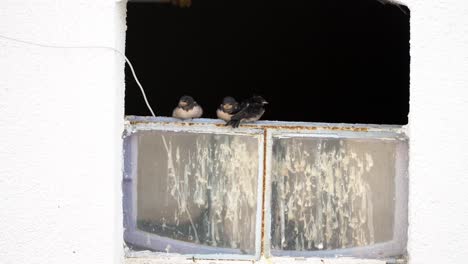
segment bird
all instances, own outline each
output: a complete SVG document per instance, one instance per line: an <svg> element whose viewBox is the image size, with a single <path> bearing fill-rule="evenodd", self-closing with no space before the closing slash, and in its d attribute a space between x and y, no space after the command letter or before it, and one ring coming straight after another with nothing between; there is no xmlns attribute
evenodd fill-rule
<svg viewBox="0 0 468 264"><path fill-rule="evenodd" d="M233 128L237 128L241 122L253 122L259 120L265 111L264 105L269 103L262 97L260 96L252 96L252 97L242 102L239 111L231 117L231 120L227 122L226 126L232 126Z"/></svg>
<svg viewBox="0 0 468 264"><path fill-rule="evenodd" d="M231 117L239 111L239 106L238 102L232 97L228 96L223 99L223 100L216 112L218 118L223 120L227 122L231 120Z"/></svg>
<svg viewBox="0 0 468 264"><path fill-rule="evenodd" d="M178 105L173 111L172 117L180 119L183 120L196 118L200 118L203 114L203 110L201 106L197 104L197 103L191 96L185 95L180 98Z"/></svg>

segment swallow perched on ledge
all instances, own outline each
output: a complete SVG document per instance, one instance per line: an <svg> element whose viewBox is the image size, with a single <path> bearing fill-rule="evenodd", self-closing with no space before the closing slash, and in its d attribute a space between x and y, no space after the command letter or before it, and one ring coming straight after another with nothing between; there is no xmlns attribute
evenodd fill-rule
<svg viewBox="0 0 468 264"><path fill-rule="evenodd" d="M180 98L178 105L173 111L172 117L180 119L183 120L196 118L200 118L203 114L203 110L201 106L197 104L197 102L190 96L185 95Z"/></svg>
<svg viewBox="0 0 468 264"><path fill-rule="evenodd" d="M269 103L262 97L260 96L254 96L244 101L243 101L238 112L232 116L230 121L227 122L226 126L231 126L235 128L239 126L241 122L254 122L260 119L263 114L264 114L265 110L264 105Z"/></svg>
<svg viewBox="0 0 468 264"><path fill-rule="evenodd" d="M222 103L218 108L216 112L218 118L223 120L227 122L231 120L231 117L239 111L239 106L238 102L232 97L228 96L224 98Z"/></svg>

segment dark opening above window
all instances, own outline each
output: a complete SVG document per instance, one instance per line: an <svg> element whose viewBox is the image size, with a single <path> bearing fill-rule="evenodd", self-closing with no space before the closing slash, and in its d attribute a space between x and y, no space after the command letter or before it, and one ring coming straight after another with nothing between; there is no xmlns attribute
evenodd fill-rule
<svg viewBox="0 0 468 264"><path fill-rule="evenodd" d="M269 103L262 119L268 120L392 124L406 124L409 107L409 10L405 7L382 4L376 0L314 0L284 1L194 0L191 7L185 8L159 3L128 3L126 53L134 65L157 116L170 116L181 95L190 94L204 109L203 117L216 118L216 109L225 95L233 96L239 101L255 94L262 95ZM130 115L150 115L136 84L127 67L126 72L126 83L125 114Z"/></svg>

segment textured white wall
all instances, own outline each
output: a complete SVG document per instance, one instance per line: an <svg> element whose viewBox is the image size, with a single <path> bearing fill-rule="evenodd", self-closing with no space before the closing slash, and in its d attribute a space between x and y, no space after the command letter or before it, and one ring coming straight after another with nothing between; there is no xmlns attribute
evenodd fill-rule
<svg viewBox="0 0 468 264"><path fill-rule="evenodd" d="M468 46L468 0L406 0L411 9L411 57L410 134L410 217L409 250L411 263L416 264L439 263L468 263L468 125Z"/></svg>
<svg viewBox="0 0 468 264"><path fill-rule="evenodd" d="M100 50L50 50L18 44L0 39L0 126L2 130L0 140L0 263L120 263L122 256L121 203L120 178L121 158L120 133L123 127L123 61L110 51ZM410 225L409 248L411 263L468 263L468 155L468 128L465 124L468 114L468 2L461 0L406 0L412 11L411 26L412 34L411 99L410 130L411 142L410 159ZM0 34L36 41L72 45L106 45L123 49L125 4L107 0L82 0L66 1L44 0L1 0L0 5Z"/></svg>
<svg viewBox="0 0 468 264"><path fill-rule="evenodd" d="M33 47L0 39L0 126L2 130L0 141L0 263L120 263L122 258L122 228L120 179L121 157L121 132L123 128L123 60L112 51L104 50L61 50ZM35 41L71 45L102 45L123 48L125 15L125 4L109 0L79 0L67 1L45 0L0 0L0 34Z"/></svg>

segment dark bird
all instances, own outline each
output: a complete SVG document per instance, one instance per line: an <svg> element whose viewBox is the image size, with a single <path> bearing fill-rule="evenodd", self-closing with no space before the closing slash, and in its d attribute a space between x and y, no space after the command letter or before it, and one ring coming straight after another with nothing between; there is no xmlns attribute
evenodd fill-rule
<svg viewBox="0 0 468 264"><path fill-rule="evenodd" d="M227 122L231 120L231 117L239 111L239 105L237 101L232 97L229 96L224 98L222 103L218 108L216 112L218 118L223 120Z"/></svg>
<svg viewBox="0 0 468 264"><path fill-rule="evenodd" d="M203 112L202 108L197 103L191 96L189 96L185 95L180 98L178 105L173 111L172 117L184 120L188 119L199 118L202 116Z"/></svg>
<svg viewBox="0 0 468 264"><path fill-rule="evenodd" d="M228 121L226 125L235 128L239 126L241 122L253 122L259 120L264 113L265 112L264 105L269 103L262 97L260 96L254 96L244 101L243 101L238 112L232 116L230 121Z"/></svg>

